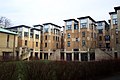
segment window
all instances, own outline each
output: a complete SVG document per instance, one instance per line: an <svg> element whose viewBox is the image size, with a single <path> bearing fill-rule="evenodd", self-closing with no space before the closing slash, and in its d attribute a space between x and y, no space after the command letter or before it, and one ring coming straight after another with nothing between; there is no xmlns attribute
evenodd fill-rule
<svg viewBox="0 0 120 80"><path fill-rule="evenodd" d="M113 24L117 24L117 19L113 19Z"/></svg>
<svg viewBox="0 0 120 80"><path fill-rule="evenodd" d="M85 46L86 45L85 40L82 40L82 46Z"/></svg>
<svg viewBox="0 0 120 80"><path fill-rule="evenodd" d="M102 26L102 23L98 23L98 26Z"/></svg>
<svg viewBox="0 0 120 80"><path fill-rule="evenodd" d="M99 36L99 40L101 41L102 40L102 36Z"/></svg>
<svg viewBox="0 0 120 80"><path fill-rule="evenodd" d="M56 43L56 48L58 48L58 43Z"/></svg>
<svg viewBox="0 0 120 80"><path fill-rule="evenodd" d="M47 47L47 43L45 43L45 47Z"/></svg>
<svg viewBox="0 0 120 80"><path fill-rule="evenodd" d="M110 41L110 36L108 35L105 36L105 41Z"/></svg>
<svg viewBox="0 0 120 80"><path fill-rule="evenodd" d="M104 33L103 32L103 29L99 29L98 32L100 34Z"/></svg>
<svg viewBox="0 0 120 80"><path fill-rule="evenodd" d="M25 46L27 46L27 40L25 40Z"/></svg>
<svg viewBox="0 0 120 80"><path fill-rule="evenodd" d="M85 37L85 32L82 32L82 37Z"/></svg>
<svg viewBox="0 0 120 80"><path fill-rule="evenodd" d="M47 40L47 35L45 35L45 40Z"/></svg>
<svg viewBox="0 0 120 80"><path fill-rule="evenodd" d="M36 42L36 47L38 47L38 42Z"/></svg>
<svg viewBox="0 0 120 80"><path fill-rule="evenodd" d="M70 41L67 42L68 47L70 47Z"/></svg>
<svg viewBox="0 0 120 80"><path fill-rule="evenodd" d="M75 30L79 29L78 24L74 24L74 28Z"/></svg>
<svg viewBox="0 0 120 80"><path fill-rule="evenodd" d="M30 33L30 38L33 38L33 33Z"/></svg>
<svg viewBox="0 0 120 80"><path fill-rule="evenodd" d="M35 36L36 39L39 39L39 35L37 33Z"/></svg>
<svg viewBox="0 0 120 80"><path fill-rule="evenodd" d="M81 24L81 28L87 28L87 23L81 23L80 26Z"/></svg>
<svg viewBox="0 0 120 80"><path fill-rule="evenodd" d="M68 39L69 38L71 37L69 32L67 35Z"/></svg>
<svg viewBox="0 0 120 80"><path fill-rule="evenodd" d="M44 32L48 32L48 28L44 28Z"/></svg>
<svg viewBox="0 0 120 80"><path fill-rule="evenodd" d="M24 37L28 37L28 32L24 32Z"/></svg>
<svg viewBox="0 0 120 80"><path fill-rule="evenodd" d="M80 41L78 40L80 39L76 38L76 42Z"/></svg>
<svg viewBox="0 0 120 80"><path fill-rule="evenodd" d="M94 37L96 40L96 33L94 33Z"/></svg>
<svg viewBox="0 0 120 80"><path fill-rule="evenodd" d="M9 35L7 35L7 47L9 47Z"/></svg>
<svg viewBox="0 0 120 80"><path fill-rule="evenodd" d="M66 30L71 30L72 25L66 25Z"/></svg>

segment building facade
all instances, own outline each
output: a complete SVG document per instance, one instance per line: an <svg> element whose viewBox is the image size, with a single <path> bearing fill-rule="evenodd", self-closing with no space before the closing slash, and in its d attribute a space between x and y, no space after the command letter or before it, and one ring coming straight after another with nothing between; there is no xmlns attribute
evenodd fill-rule
<svg viewBox="0 0 120 80"><path fill-rule="evenodd" d="M67 61L75 61L73 60L82 61L87 61L94 60L95 58L95 50L97 43L97 28L96 30L95 20L94 20L89 16L85 16L87 17L82 17L78 18L78 21L74 19L63 20L65 21L64 34L64 50L65 51L61 52L61 59L63 59Z"/></svg>
<svg viewBox="0 0 120 80"><path fill-rule="evenodd" d="M17 45L17 33L6 30L7 29L0 28L0 43L1 41L0 46L0 61L6 61L13 60L17 57L14 56L16 56L15 52Z"/></svg>
<svg viewBox="0 0 120 80"><path fill-rule="evenodd" d="M58 52L59 54L61 47L61 27L55 24L51 23L45 23L44 25L43 23L43 27L42 40L42 45L43 43L41 51L41 55L43 55L42 59L52 60L57 59L55 58L59 59L59 57L57 58L57 55L60 55L55 52Z"/></svg>

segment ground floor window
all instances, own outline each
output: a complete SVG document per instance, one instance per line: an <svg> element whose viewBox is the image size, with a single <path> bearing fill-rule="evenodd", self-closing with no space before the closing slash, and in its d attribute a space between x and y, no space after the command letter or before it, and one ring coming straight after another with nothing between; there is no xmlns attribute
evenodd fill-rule
<svg viewBox="0 0 120 80"><path fill-rule="evenodd" d="M35 59L38 59L38 52L35 52Z"/></svg>
<svg viewBox="0 0 120 80"><path fill-rule="evenodd" d="M72 61L72 53L66 53L66 60L68 61Z"/></svg>
<svg viewBox="0 0 120 80"><path fill-rule="evenodd" d="M40 53L40 59L42 59L42 53Z"/></svg>
<svg viewBox="0 0 120 80"><path fill-rule="evenodd" d="M64 53L61 53L60 58L62 60L64 60Z"/></svg>
<svg viewBox="0 0 120 80"><path fill-rule="evenodd" d="M48 59L48 53L44 53L44 59Z"/></svg>
<svg viewBox="0 0 120 80"><path fill-rule="evenodd" d="M6 61L11 60L11 56L9 55L12 53L8 52L3 52L3 60Z"/></svg>
<svg viewBox="0 0 120 80"><path fill-rule="evenodd" d="M78 62L79 58L79 54L80 53L76 52L74 54L74 60L76 61L77 60Z"/></svg>
<svg viewBox="0 0 120 80"><path fill-rule="evenodd" d="M88 54L86 53L81 53L81 61L88 61Z"/></svg>
<svg viewBox="0 0 120 80"><path fill-rule="evenodd" d="M118 55L116 51L114 54L114 58L118 58Z"/></svg>
<svg viewBox="0 0 120 80"><path fill-rule="evenodd" d="M90 60L95 60L95 53L90 53Z"/></svg>

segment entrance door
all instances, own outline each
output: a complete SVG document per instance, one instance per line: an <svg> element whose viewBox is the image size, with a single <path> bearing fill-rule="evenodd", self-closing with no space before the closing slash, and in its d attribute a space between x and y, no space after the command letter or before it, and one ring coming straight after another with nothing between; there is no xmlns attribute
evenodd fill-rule
<svg viewBox="0 0 120 80"><path fill-rule="evenodd" d="M66 60L68 61L72 61L72 53L66 53Z"/></svg>

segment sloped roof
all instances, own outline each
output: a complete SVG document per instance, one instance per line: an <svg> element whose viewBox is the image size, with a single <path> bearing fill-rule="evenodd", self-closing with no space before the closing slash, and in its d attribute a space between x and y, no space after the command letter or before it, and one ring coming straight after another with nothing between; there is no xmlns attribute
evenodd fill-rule
<svg viewBox="0 0 120 80"><path fill-rule="evenodd" d="M11 31L1 28L0 27L0 32L3 33L12 34L13 35L17 35L17 33Z"/></svg>

